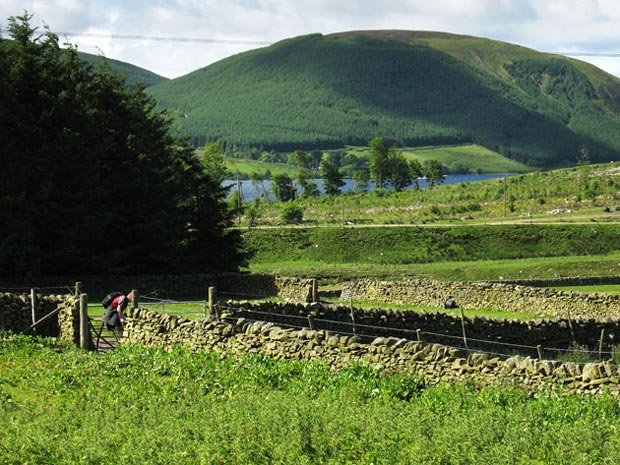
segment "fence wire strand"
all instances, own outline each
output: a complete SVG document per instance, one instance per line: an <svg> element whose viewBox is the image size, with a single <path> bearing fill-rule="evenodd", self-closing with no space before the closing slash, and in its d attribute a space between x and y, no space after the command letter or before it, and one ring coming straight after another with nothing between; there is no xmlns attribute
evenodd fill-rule
<svg viewBox="0 0 620 465"><path fill-rule="evenodd" d="M338 325L346 325L356 329L355 332L350 332L338 330L338 334L366 337L377 337L376 334L362 333L356 331L358 329L369 329L408 334L418 334L418 330L385 326L368 325L350 321L341 321L317 318L311 315L302 316L270 312L266 312L242 307L232 307L221 304L220 309L228 310L234 313L248 313L263 316L271 316L303 321L306 322L310 316L313 323L324 323ZM525 349L536 353L540 347L536 346L510 343L466 337L467 343L474 342L494 346L498 346L515 349ZM568 348L564 349L540 346L541 351L551 351L559 353L569 353L589 355L598 354L602 356L611 356L615 352L608 351L588 350L573 348ZM440 344L446 348L507 358L513 355L504 353L489 351L462 346L455 346ZM463 336L438 333L427 331L419 331L419 335L433 336L439 338L443 338L457 340L463 340ZM273 323L283 327L298 329L308 329L307 325L302 326L282 323ZM247 321L257 322L266 320L246 318ZM235 321L233 316L225 318L230 321ZM411 339L402 338L414 342L416 342Z"/></svg>

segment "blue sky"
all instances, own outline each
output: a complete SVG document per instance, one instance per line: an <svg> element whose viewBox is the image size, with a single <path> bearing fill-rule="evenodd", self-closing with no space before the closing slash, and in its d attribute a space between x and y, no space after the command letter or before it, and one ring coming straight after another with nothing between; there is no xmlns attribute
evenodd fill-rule
<svg viewBox="0 0 620 465"><path fill-rule="evenodd" d="M67 36L68 41L77 45L80 51L98 54L135 64L169 78L177 77L234 54L287 38L310 33L328 33L351 30L379 29L432 30L465 34L501 40L548 52L620 53L620 2L615 0L256 0L3 0L0 4L0 24L5 28L8 17L22 14L25 10L34 15L33 25L47 24L52 31L91 34L95 36ZM620 57L579 57L613 74L620 76ZM117 37L128 35L146 37L169 37L183 39L213 39L217 42L130 40ZM243 41L251 43L226 43L226 41Z"/></svg>

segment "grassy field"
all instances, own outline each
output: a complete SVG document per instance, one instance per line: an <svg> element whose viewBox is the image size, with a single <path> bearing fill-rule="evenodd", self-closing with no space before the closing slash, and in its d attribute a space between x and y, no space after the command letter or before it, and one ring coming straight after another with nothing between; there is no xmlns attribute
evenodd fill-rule
<svg viewBox="0 0 620 465"><path fill-rule="evenodd" d="M390 279L412 276L432 278L445 281L467 281L613 275L620 275L620 224L564 225L524 225L466 226L455 228L418 228L402 227L380 228L326 228L253 230L245 233L246 244L256 252L249 266L252 272L268 272L282 276L301 276L318 278L329 282L354 278L371 277Z"/></svg>
<svg viewBox="0 0 620 465"><path fill-rule="evenodd" d="M533 171L533 169L523 164L509 159L484 147L473 144L458 144L456 145L450 145L419 147L405 147L401 148L404 155L409 159L416 159L421 162L432 160L437 160L443 165L451 168L460 167L472 172L489 173L525 173ZM368 147L364 147L346 146L346 152L354 154L357 156L368 156Z"/></svg>
<svg viewBox="0 0 620 465"><path fill-rule="evenodd" d="M269 163L253 160L230 158L226 158L225 161L227 170L234 175L239 174L245 178L249 178L253 174L257 174L262 177L267 177L265 173L270 173L270 176L281 174L286 174L292 178L296 178L300 169L291 165L280 163Z"/></svg>
<svg viewBox="0 0 620 465"><path fill-rule="evenodd" d="M377 366L353 365L338 374L317 363L285 362L254 356L235 359L212 352L191 352L178 348L171 352L137 347L122 347L103 356L61 345L55 341L0 335L0 464L181 464L377 464L561 464L582 465L611 464L620 461L620 402L609 396L564 396L559 392L542 392L534 397L517 388L478 388L472 385L427 386L414 374L384 375Z"/></svg>

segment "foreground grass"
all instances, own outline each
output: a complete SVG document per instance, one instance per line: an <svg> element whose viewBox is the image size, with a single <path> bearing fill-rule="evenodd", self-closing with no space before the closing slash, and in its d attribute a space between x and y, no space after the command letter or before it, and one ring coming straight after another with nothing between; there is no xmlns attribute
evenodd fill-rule
<svg viewBox="0 0 620 465"><path fill-rule="evenodd" d="M518 389L477 389L472 386L424 387L417 377L408 375L383 376L378 368L357 365L337 374L316 363L288 363L259 357L227 358L212 352L191 353L180 348L169 352L142 348L121 348L102 356L34 338L0 336L0 463L7 464L373 464L611 464L620 461L620 404L613 397L566 397L549 392L533 397Z"/></svg>

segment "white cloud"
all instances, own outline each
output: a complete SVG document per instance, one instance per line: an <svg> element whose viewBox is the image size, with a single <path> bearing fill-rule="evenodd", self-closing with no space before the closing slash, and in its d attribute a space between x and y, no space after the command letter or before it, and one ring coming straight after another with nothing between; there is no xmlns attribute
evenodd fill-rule
<svg viewBox="0 0 620 465"><path fill-rule="evenodd" d="M0 5L0 23L6 24L6 18L28 11L36 15L32 23L37 26L43 21L56 31L186 38L229 39L273 42L286 38L316 32L327 33L351 30L376 29L436 30L486 37L515 43L544 51L605 52L620 52L620 2L614 0L314 0L124 0L4 0ZM114 38L72 37L71 41L77 43L80 50L97 53L96 46L109 57L133 63L168 77L176 77L228 56L257 46L214 43L171 42L143 40L137 41ZM596 64L617 73L619 58L609 59L596 59Z"/></svg>

